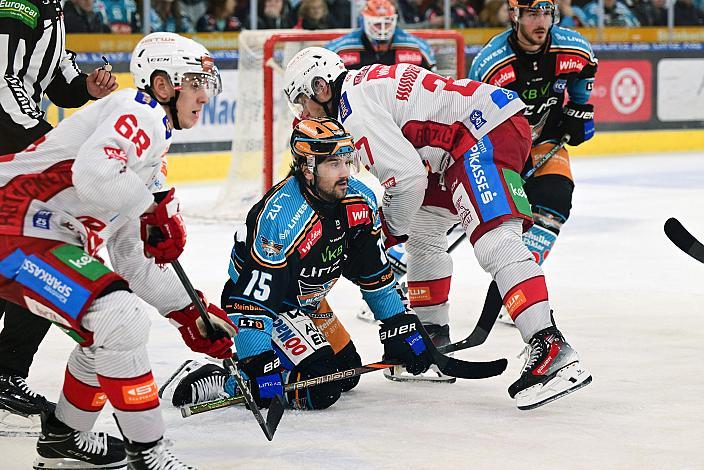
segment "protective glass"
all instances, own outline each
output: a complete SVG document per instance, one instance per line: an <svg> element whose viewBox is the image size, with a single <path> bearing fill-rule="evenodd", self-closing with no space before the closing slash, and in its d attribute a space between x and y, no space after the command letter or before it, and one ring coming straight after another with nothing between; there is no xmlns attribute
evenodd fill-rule
<svg viewBox="0 0 704 470"><path fill-rule="evenodd" d="M542 2L530 7L515 7L513 8L515 16L518 22L523 22L525 23L537 21L544 16L551 15L552 19L551 24L553 25L558 24L560 19L559 10L556 4L548 2Z"/></svg>
<svg viewBox="0 0 704 470"><path fill-rule="evenodd" d="M188 73L184 74L181 84L175 88L183 92L190 92L197 93L204 90L208 98L213 98L222 92L222 83L221 78L217 69L213 68L211 72L207 73Z"/></svg>

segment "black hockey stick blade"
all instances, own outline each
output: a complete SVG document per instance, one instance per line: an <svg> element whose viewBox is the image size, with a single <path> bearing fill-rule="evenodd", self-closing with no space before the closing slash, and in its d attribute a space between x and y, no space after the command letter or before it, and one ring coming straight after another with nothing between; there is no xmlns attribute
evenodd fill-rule
<svg viewBox="0 0 704 470"><path fill-rule="evenodd" d="M272 405L274 413L271 419L265 420L253 397L246 381L242 378L236 365L230 357L224 361L224 365L235 379L238 386L244 397L245 402L257 421L268 440L272 440L277 427L282 417L284 408L282 397L277 397L282 403L277 404L277 399L272 400ZM216 338L217 333L209 318L206 309L178 260L174 260L171 264L193 303L199 312L200 316L204 323L208 338Z"/></svg>
<svg viewBox="0 0 704 470"><path fill-rule="evenodd" d="M502 299L496 282L492 281L487 291L483 308L477 323L474 329L469 336L464 339L438 348L441 353L445 354L478 346L485 342L494 325L502 307Z"/></svg>
<svg viewBox="0 0 704 470"><path fill-rule="evenodd" d="M676 246L689 255L700 262L704 263L704 245L699 241L675 218L670 218L665 222L664 229L666 235Z"/></svg>
<svg viewBox="0 0 704 470"><path fill-rule="evenodd" d="M505 358L487 362L474 362L466 361L447 356L441 353L435 348L431 346L430 351L434 363L442 373L446 375L464 379L482 379L501 375L507 367L508 362Z"/></svg>

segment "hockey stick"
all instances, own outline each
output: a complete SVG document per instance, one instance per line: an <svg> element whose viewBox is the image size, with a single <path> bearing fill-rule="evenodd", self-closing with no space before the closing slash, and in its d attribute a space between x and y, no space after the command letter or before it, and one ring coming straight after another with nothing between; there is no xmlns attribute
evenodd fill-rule
<svg viewBox="0 0 704 470"><path fill-rule="evenodd" d="M482 310L476 326L469 336L462 340L437 348L443 353L448 353L481 345L485 342L494 325L503 305L501 296L496 282L492 280L487 292ZM525 174L526 180L532 177L539 168L543 166L546 162L568 143L570 136L566 135L536 163L534 167Z"/></svg>
<svg viewBox="0 0 704 470"><path fill-rule="evenodd" d="M354 368L325 375L290 383L285 385L284 390L286 392L302 389L330 382L347 379L371 372L390 368L395 366L395 363L381 361ZM181 413L184 418L194 415L243 403L245 398L242 394L237 396L224 398L216 400L193 405L187 405L181 408Z"/></svg>
<svg viewBox="0 0 704 470"><path fill-rule="evenodd" d="M704 245L698 240L675 218L669 218L664 225L664 230L666 235L678 248L698 261L704 263Z"/></svg>
<svg viewBox="0 0 704 470"><path fill-rule="evenodd" d="M232 359L228 358L223 361L223 363L235 380L239 389L242 393L243 400L251 411L269 441L273 439L274 435L285 409L285 405L281 396L276 396L271 402L266 419L263 416L255 401L247 384L241 375L236 365ZM171 263L176 273L192 301L198 310L206 329L207 336L212 339L218 337L215 329L211 322L204 306L179 262L176 260Z"/></svg>

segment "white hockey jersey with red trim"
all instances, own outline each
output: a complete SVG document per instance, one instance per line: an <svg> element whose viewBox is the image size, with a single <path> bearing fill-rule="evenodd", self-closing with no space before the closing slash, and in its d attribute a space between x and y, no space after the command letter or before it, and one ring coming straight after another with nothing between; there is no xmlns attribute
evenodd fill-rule
<svg viewBox="0 0 704 470"><path fill-rule="evenodd" d="M124 89L93 103L64 120L54 129L20 153L0 156L0 234L41 238L57 240L80 246L94 256L103 244L108 250L115 272L123 276L138 295L164 313L181 308L191 302L173 274L144 256L139 231L139 218L154 201L152 193L163 190L166 170L165 155L170 145L171 131L164 109L149 96L134 89ZM175 295L175 299L167 300L167 295Z"/></svg>
<svg viewBox="0 0 704 470"><path fill-rule="evenodd" d="M414 65L400 64L390 66L376 64L348 73L342 85L338 116L343 125L354 137L363 162L369 171L376 176L386 189L382 206L387 225L394 235L407 235L414 214L421 206L427 184L427 170L441 173L457 158L464 154L476 141L525 107L515 92L468 79L458 80L440 76Z"/></svg>

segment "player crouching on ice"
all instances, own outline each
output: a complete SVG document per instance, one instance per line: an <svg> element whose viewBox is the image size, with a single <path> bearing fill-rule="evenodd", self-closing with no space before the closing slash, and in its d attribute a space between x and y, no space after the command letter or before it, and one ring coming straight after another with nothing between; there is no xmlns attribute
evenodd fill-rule
<svg viewBox="0 0 704 470"><path fill-rule="evenodd" d="M163 188L165 178L163 157L168 150L173 129L189 129L197 124L202 107L221 90L220 76L206 48L191 40L171 33L153 33L140 40L132 54L130 70L139 89L122 89L74 114L23 152L0 158L0 296L58 324L80 342L69 356L64 383L55 411L44 413L34 469L89 469L192 469L178 460L166 447L159 400L146 348L149 329L149 303L177 326L189 348L221 359L230 356L234 326L222 310L211 304L206 307L214 323L226 331L229 337L212 341L204 337L198 325L199 315L172 269L164 265L177 259L185 247L186 233L173 190L154 195ZM115 416L125 440L90 431L108 399L115 410ZM96 255L102 246L106 247L114 273Z"/></svg>
<svg viewBox="0 0 704 470"><path fill-rule="evenodd" d="M522 242L521 235L533 222L520 175L529 155L532 140L530 127L523 113L525 105L514 92L468 79L460 80L440 76L411 64L373 65L354 71L347 71L339 56L323 48L309 47L296 54L286 66L284 88L291 109L300 120L328 116L340 119L357 142L362 142L360 154L363 163L385 188L383 206L379 211L387 249L407 240L409 249L409 277L413 269L414 259L411 249L414 239L432 233L437 239L437 246L446 247L446 231L454 222L460 222L473 246L478 263L496 280L503 301L527 346L527 359L521 375L508 389L520 409L530 409L549 402L586 385L591 381L591 375L580 363L577 355L554 324L543 271ZM441 279L427 291L440 290L445 301L450 279ZM430 195L440 210L423 205ZM429 181L427 168L441 176ZM431 210L434 218L426 217Z"/></svg>
<svg viewBox="0 0 704 470"><path fill-rule="evenodd" d="M361 365L361 360L343 327L324 305L324 299L341 275L359 286L363 298L381 324L380 331L386 361L398 361L415 374L426 371L432 362L429 350L433 346L415 314L408 312L399 293L380 238L381 227L374 192L349 174L358 167L357 152L352 138L335 119L304 119L295 126L290 143L294 160L290 176L274 186L248 213L245 230L236 232L230 263L229 276L222 295L223 307L239 329L235 342L240 369L249 377L253 394L259 406L266 406L273 397L284 394L283 384L340 371ZM217 387L208 388L208 383L223 382L226 372L208 364L185 377L173 392L176 404L219 398ZM290 406L300 409L324 409L336 402L342 393L356 385L358 377L286 393L285 397ZM233 395L237 392L226 384L228 394ZM321 319L329 322L321 328Z"/></svg>

